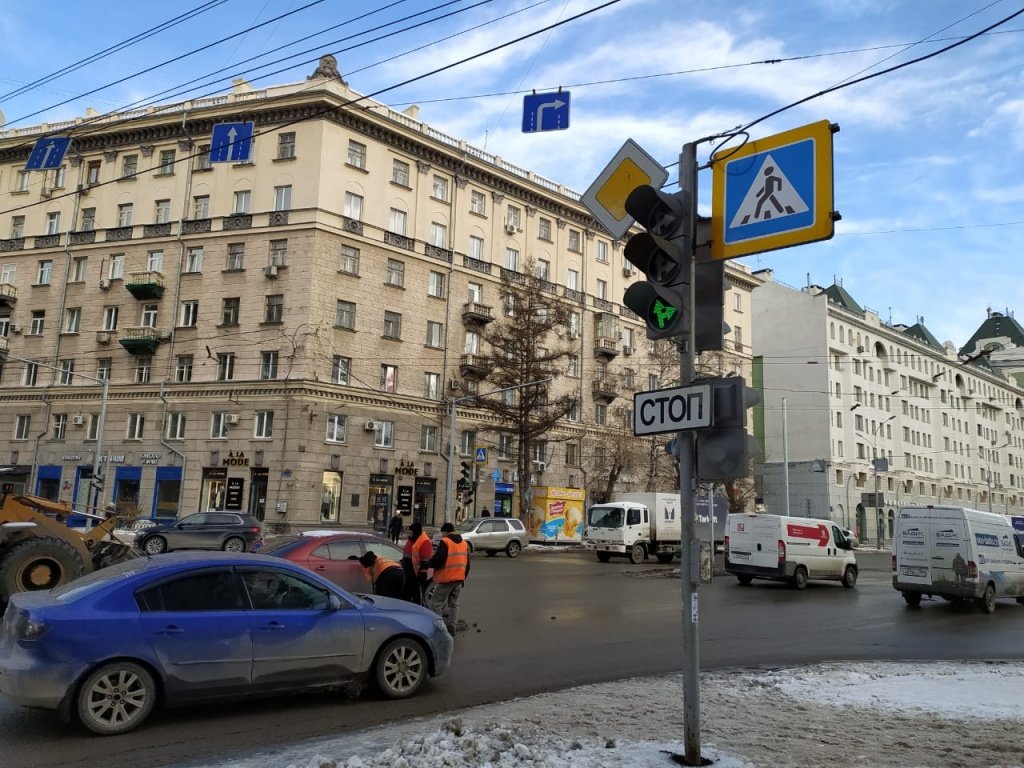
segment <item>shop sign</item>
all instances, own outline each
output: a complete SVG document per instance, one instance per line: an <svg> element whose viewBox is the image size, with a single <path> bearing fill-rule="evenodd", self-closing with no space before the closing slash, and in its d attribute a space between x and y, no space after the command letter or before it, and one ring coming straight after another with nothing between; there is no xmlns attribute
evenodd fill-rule
<svg viewBox="0 0 1024 768"><path fill-rule="evenodd" d="M126 455L122 454L120 455L104 455L99 457L99 461L102 463L121 464L124 464L126 460Z"/></svg>
<svg viewBox="0 0 1024 768"><path fill-rule="evenodd" d="M143 465L153 465L158 464L162 456L162 453L139 453L139 463Z"/></svg>
<svg viewBox="0 0 1024 768"><path fill-rule="evenodd" d="M393 476L388 474L371 473L369 483L373 486L387 486L389 487L393 485Z"/></svg>
<svg viewBox="0 0 1024 768"><path fill-rule="evenodd" d="M399 486L397 489L397 508L404 514L410 514L412 510L413 498L413 490L412 486Z"/></svg>
<svg viewBox="0 0 1024 768"><path fill-rule="evenodd" d="M400 460L395 471L397 475L410 476L416 476L418 473L418 468L416 467L414 462L406 460Z"/></svg>
<svg viewBox="0 0 1024 768"><path fill-rule="evenodd" d="M81 455L62 455L62 461L67 462L79 462L83 459Z"/></svg>
<svg viewBox="0 0 1024 768"><path fill-rule="evenodd" d="M229 451L227 457L221 460L222 466L249 466L249 458L245 456L244 451Z"/></svg>
<svg viewBox="0 0 1024 768"><path fill-rule="evenodd" d="M243 497L244 479L237 477L233 477L227 479L227 486L225 502L225 509L230 510L241 510Z"/></svg>

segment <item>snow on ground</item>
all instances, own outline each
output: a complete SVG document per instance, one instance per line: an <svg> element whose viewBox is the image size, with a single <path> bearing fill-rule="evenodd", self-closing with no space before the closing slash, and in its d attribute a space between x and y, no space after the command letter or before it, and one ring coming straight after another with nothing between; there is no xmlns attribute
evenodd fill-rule
<svg viewBox="0 0 1024 768"><path fill-rule="evenodd" d="M717 671L701 675L702 753L718 768L1003 768L1024 767L1024 662L847 662L781 669ZM682 752L682 679L677 675L612 682L544 694L307 742L267 754L217 763L206 768L598 768L673 767L670 754Z"/></svg>

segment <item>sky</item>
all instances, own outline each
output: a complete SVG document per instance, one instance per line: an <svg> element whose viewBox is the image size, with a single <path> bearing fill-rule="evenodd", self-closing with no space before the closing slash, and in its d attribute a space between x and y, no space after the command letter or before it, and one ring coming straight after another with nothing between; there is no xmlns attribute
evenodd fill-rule
<svg viewBox="0 0 1024 768"><path fill-rule="evenodd" d="M831 240L742 258L753 269L772 269L775 279L794 287L842 283L858 302L893 324L923 322L939 340L964 344L991 311L1014 312L1023 268L1012 254L1024 252L1024 87L1024 14L957 48L938 51L1023 9L1023 0L617 0L531 0L166 0L159 4L82 0L55 6L26 0L6 0L0 7L0 107L11 129L83 115L88 106L100 111L224 92L236 76L257 86L304 81L321 53L332 52L352 89L400 109L418 103L423 123L583 193L628 137L667 167L676 162L682 143L728 132L821 91L935 53L931 58L809 100L750 127L754 140L827 118L841 128L834 141L835 206L842 217ZM560 88L571 92L571 125L566 131L522 133L523 94ZM34 82L185 14L181 22L45 83ZM425 78L420 76L560 22L565 24ZM703 215L711 214L711 173L700 172L698 204ZM717 141L698 146L698 162L706 162Z"/></svg>
<svg viewBox="0 0 1024 768"><path fill-rule="evenodd" d="M776 768L818 766L849 768L893 766L939 768L964 764L979 767L1024 765L1024 752L1019 735L1024 721L1020 701L1024 664L1017 662L846 662L792 668L708 672L702 675L700 753L717 768ZM193 764L189 768L565 768L673 767L670 755L683 753L680 676L633 679L581 687L289 745L277 751Z"/></svg>

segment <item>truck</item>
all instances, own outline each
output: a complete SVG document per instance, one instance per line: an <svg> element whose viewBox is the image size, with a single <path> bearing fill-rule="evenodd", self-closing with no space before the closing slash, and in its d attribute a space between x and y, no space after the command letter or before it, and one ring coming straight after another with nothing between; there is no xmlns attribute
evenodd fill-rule
<svg viewBox="0 0 1024 768"><path fill-rule="evenodd" d="M10 595L16 592L51 589L92 571L135 556L131 546L114 539L112 532L117 522L115 518L99 518L96 526L87 531L68 527L67 522L76 513L69 503L55 501L29 494L6 494L0 497L0 606L5 605Z"/></svg>
<svg viewBox="0 0 1024 768"><path fill-rule="evenodd" d="M607 562L614 556L628 557L630 563L637 564L654 555L660 563L669 564L681 547L680 498L679 493L636 493L616 495L612 501L588 507L585 530L582 542L585 547L594 552L599 562Z"/></svg>

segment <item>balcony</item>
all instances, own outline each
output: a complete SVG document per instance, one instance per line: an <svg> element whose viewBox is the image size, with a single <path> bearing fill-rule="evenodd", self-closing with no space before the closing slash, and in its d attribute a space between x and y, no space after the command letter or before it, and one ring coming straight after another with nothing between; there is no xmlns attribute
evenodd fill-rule
<svg viewBox="0 0 1024 768"><path fill-rule="evenodd" d="M0 283L0 307L10 308L14 306L17 300L17 291L16 286L8 283Z"/></svg>
<svg viewBox="0 0 1024 768"><path fill-rule="evenodd" d="M85 231L69 232L69 245L74 245L91 244L95 242L96 238L96 230L83 230Z"/></svg>
<svg viewBox="0 0 1024 768"><path fill-rule="evenodd" d="M620 352L617 340L607 337L598 336L595 340L594 353L595 357L599 359L611 360L618 356Z"/></svg>
<svg viewBox="0 0 1024 768"><path fill-rule="evenodd" d="M109 242L116 241L123 241L132 239L133 233L133 226L124 226L122 227L107 229L105 232L105 241Z"/></svg>
<svg viewBox="0 0 1024 768"><path fill-rule="evenodd" d="M464 304L462 312L463 323L467 325L475 323L485 325L493 321L492 307L471 301Z"/></svg>
<svg viewBox="0 0 1024 768"><path fill-rule="evenodd" d="M0 336L0 362L2 362L2 358L9 352L9 339L4 336Z"/></svg>
<svg viewBox="0 0 1024 768"><path fill-rule="evenodd" d="M465 354L460 357L460 373L465 377L470 377L478 379L485 377L490 372L490 368L485 359L478 355L470 354Z"/></svg>
<svg viewBox="0 0 1024 768"><path fill-rule="evenodd" d="M187 220L182 222L182 234L193 234L210 232L212 228L212 220L207 217L202 219Z"/></svg>
<svg viewBox="0 0 1024 768"><path fill-rule="evenodd" d="M611 377L600 376L593 380L592 385L592 397L597 402L609 403L615 399L618 395L618 387Z"/></svg>
<svg viewBox="0 0 1024 768"><path fill-rule="evenodd" d="M0 240L0 252L5 252L19 250L23 250L25 245L25 237L19 237L5 240Z"/></svg>
<svg viewBox="0 0 1024 768"><path fill-rule="evenodd" d="M384 242L391 245L411 251L415 249L415 240L404 235L397 233L386 231L384 234Z"/></svg>
<svg viewBox="0 0 1024 768"><path fill-rule="evenodd" d="M252 227L252 215L248 214L235 214L224 217L222 221L222 229L226 231L233 230L248 229Z"/></svg>
<svg viewBox="0 0 1024 768"><path fill-rule="evenodd" d="M126 287L133 297L140 300L161 298L164 292L164 279L162 273L152 271L134 272L130 274L126 283Z"/></svg>
<svg viewBox="0 0 1024 768"><path fill-rule="evenodd" d="M156 350L161 340L167 337L167 333L148 326L128 327L121 330L118 341L131 355L152 355Z"/></svg>

